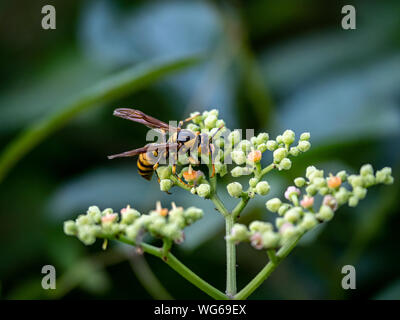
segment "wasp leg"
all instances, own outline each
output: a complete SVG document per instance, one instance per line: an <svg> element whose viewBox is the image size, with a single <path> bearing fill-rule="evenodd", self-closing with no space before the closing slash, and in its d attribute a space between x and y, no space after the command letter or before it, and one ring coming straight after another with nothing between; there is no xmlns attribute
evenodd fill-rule
<svg viewBox="0 0 400 320"><path fill-rule="evenodd" d="M181 128L185 122L188 122L199 116L201 114L197 114L193 116L180 121L179 120L178 128L181 129Z"/></svg>

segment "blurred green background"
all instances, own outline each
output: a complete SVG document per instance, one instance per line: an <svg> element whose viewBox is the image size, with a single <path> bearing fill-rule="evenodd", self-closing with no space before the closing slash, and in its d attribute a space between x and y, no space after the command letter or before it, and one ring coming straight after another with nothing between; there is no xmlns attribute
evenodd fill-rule
<svg viewBox="0 0 400 320"><path fill-rule="evenodd" d="M259 299L400 299L399 203L400 87L400 1L320 1L316 0L250 1L40 1L20 0L0 2L0 63L2 71L0 94L0 142L3 153L0 158L0 295L2 299L98 298L103 299L202 298L206 296L156 258L136 256L131 248L112 244L107 251L101 251L101 242L87 248L76 239L63 235L62 221L76 216L92 204L119 209L129 203L145 213L160 199L167 206L171 200L182 206L196 205L206 210L205 218L191 227L184 244L173 249L176 255L203 278L223 290L225 283L223 220L208 202L176 189L171 196L160 192L155 179L150 183L137 175L135 161L131 159L108 161L107 155L142 146L145 141L146 128L111 116L115 107L134 107L165 121L186 118L191 111L217 108L230 128L254 128L275 135L290 127L297 133L311 131L312 150L296 159L290 173L270 175L269 181L275 187L269 198L278 195L311 163L333 173L339 169L356 170L366 162L377 168L393 166L395 185L373 188L356 209L342 208L331 222L310 233L271 277L250 298ZM238 246L238 287L244 286L266 263L266 255L244 244ZM47 264L55 265L57 272L57 290L50 292L41 289L41 267ZM341 288L341 267L346 264L356 265L358 289L345 291ZM245 223L251 219L271 219L265 209L265 198L256 198L240 221ZM57 30L42 30L41 7L51 3L56 7ZM347 4L355 5L357 15L357 30L343 30L341 8ZM222 188L223 200L228 201L226 191Z"/></svg>

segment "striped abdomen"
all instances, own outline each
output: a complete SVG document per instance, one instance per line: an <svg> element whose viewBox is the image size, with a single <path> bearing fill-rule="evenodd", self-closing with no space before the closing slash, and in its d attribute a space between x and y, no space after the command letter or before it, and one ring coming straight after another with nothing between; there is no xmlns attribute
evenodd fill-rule
<svg viewBox="0 0 400 320"><path fill-rule="evenodd" d="M140 153L137 162L138 171L140 175L144 178L150 181L153 174L154 171L153 166L151 159L149 159L147 153Z"/></svg>

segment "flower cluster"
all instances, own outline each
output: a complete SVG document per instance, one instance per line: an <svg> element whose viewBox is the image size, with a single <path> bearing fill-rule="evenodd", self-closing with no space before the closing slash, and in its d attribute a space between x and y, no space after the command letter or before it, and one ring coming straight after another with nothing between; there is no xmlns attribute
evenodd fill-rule
<svg viewBox="0 0 400 320"><path fill-rule="evenodd" d="M271 199L266 202L266 206L269 211L279 214L275 221L277 231L274 231L272 224L258 221L253 221L248 228L240 224L235 224L228 239L236 243L243 241L247 241L251 242L252 246L258 249L266 249L275 248L282 245L289 239L299 236L312 229L318 224L332 219L336 210L342 205L347 204L352 207L356 206L361 199L365 198L367 192L367 188L379 184L393 184L393 179L391 169L387 167L374 173L372 166L368 164L362 166L358 175L348 175L346 171L341 171L334 175L325 176L323 170L319 170L313 166L308 167L306 171L306 178L299 177L294 180L294 186L289 186L283 195L287 200L285 203L278 198ZM318 195L323 198L317 210L315 207L315 197ZM300 192L303 187L304 193Z"/></svg>
<svg viewBox="0 0 400 320"><path fill-rule="evenodd" d="M119 236L123 236L139 244L141 238L147 231L154 237L171 240L177 243L181 243L184 239L184 234L183 229L187 226L202 218L203 214L202 210L194 207L190 207L185 210L181 207L177 207L174 202L171 209L162 208L160 202L157 202L156 209L147 214L142 215L136 210L128 206L122 209L119 214L109 208L102 211L96 206L89 207L86 214L80 215L75 221L71 220L64 222L64 232L69 235L78 237L84 244L89 245L93 244L97 238L113 239Z"/></svg>

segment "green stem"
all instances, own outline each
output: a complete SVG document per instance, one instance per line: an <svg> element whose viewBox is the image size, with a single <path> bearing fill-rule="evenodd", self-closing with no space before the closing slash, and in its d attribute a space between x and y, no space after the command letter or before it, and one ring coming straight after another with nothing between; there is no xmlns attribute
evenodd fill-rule
<svg viewBox="0 0 400 320"><path fill-rule="evenodd" d="M231 230L233 226L235 218L233 215L225 216L226 226L226 254L227 274L226 289L226 293L229 297L233 298L235 296L236 292L236 248L234 242L228 241L228 237L231 233Z"/></svg>
<svg viewBox="0 0 400 320"><path fill-rule="evenodd" d="M269 256L271 260L267 264L255 277L255 278L248 283L235 297L235 299L240 300L244 300L256 290L270 275L276 268L284 258L286 258L288 254L292 251L299 241L303 234L302 234L289 241L280 249L276 255L272 252L268 251Z"/></svg>
<svg viewBox="0 0 400 320"><path fill-rule="evenodd" d="M145 252L160 258L173 269L183 277L201 290L206 293L210 296L215 299L223 300L227 300L228 298L225 294L208 283L193 272L178 260L173 254L169 252L164 257L164 253L162 249L145 243L142 243L138 246ZM121 236L116 239L122 242L128 244L135 246L134 242L122 236Z"/></svg>
<svg viewBox="0 0 400 320"><path fill-rule="evenodd" d="M217 210L226 218L231 215L230 214L229 212L226 208L216 193L213 193L210 197L210 199L214 204Z"/></svg>

